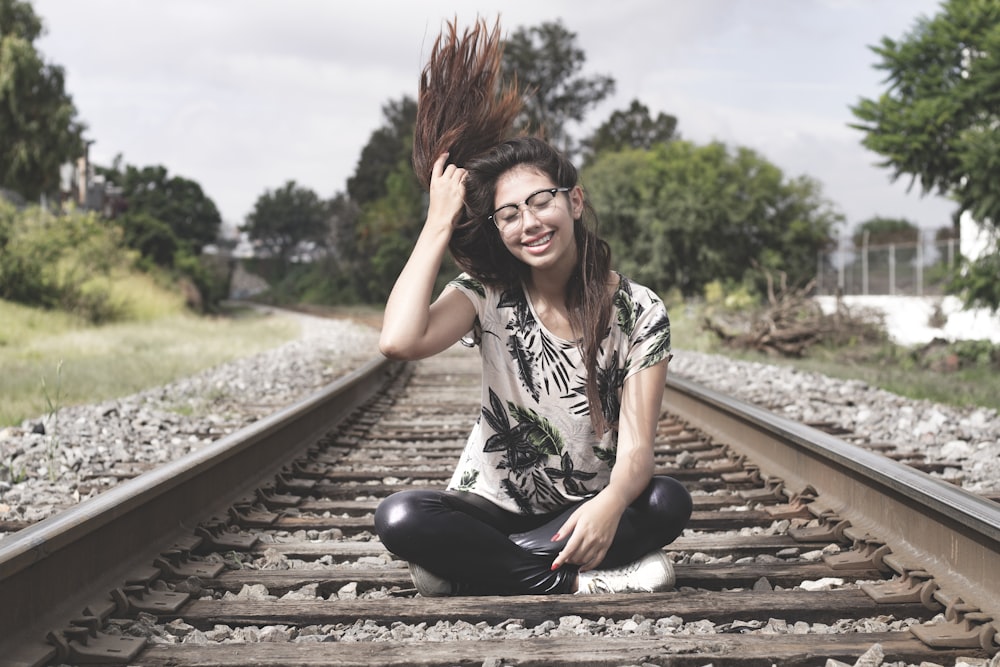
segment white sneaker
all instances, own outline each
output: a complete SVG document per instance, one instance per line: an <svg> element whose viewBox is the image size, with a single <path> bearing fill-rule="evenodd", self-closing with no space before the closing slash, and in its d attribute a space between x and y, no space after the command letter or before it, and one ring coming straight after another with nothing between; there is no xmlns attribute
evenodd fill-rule
<svg viewBox="0 0 1000 667"><path fill-rule="evenodd" d="M672 589L675 583L675 577L672 562L664 551L658 549L637 560L618 568L583 572L579 574L578 594L657 592Z"/></svg>
<svg viewBox="0 0 1000 667"><path fill-rule="evenodd" d="M425 597L438 597L451 595L453 591L453 586L449 581L412 562L408 563L410 575L415 587L420 594Z"/></svg>

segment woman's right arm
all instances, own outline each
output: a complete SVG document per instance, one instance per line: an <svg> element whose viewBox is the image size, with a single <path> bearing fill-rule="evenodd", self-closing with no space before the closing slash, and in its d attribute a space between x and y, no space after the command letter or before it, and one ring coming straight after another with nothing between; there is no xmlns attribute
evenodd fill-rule
<svg viewBox="0 0 1000 667"><path fill-rule="evenodd" d="M421 359L445 350L471 330L476 316L474 307L467 297L453 287L446 287L438 299L431 303L434 284L456 221L464 204L464 184L465 170L452 165L445 165L447 153L435 161L430 184L430 197L427 218L409 258L398 278L386 303L379 343L379 350L389 358L407 360Z"/></svg>

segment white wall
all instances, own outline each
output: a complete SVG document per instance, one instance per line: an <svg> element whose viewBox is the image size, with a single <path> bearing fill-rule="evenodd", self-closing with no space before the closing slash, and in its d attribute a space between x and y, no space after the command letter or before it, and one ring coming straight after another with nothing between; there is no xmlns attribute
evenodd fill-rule
<svg viewBox="0 0 1000 667"><path fill-rule="evenodd" d="M849 308L872 308L884 314L888 334L893 341L902 345L914 345L928 342L935 338L950 340L990 340L995 343L1000 343L1000 314L992 314L986 309L963 310L961 302L956 296L934 297L920 297L877 295L850 295L842 298ZM832 296L820 296L815 298L825 313L833 313L836 308L836 298ZM930 322L937 306L946 317L946 323L942 328L932 327Z"/></svg>
<svg viewBox="0 0 1000 667"><path fill-rule="evenodd" d="M960 218L960 252L966 259L973 260L991 251L996 246L989 231L982 225L976 222L969 211L964 211Z"/></svg>

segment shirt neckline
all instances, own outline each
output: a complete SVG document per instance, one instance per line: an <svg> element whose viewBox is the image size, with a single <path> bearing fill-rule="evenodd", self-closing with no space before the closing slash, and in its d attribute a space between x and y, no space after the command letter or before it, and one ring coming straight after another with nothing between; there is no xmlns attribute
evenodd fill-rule
<svg viewBox="0 0 1000 667"><path fill-rule="evenodd" d="M532 316L540 330L551 339L566 345L574 347L579 347L582 343L582 338L575 340L569 340L555 334L547 328L536 310L524 281L521 281L521 290ZM613 270L613 272L618 278L618 284L615 290L615 296L622 289L625 279L621 273Z"/></svg>

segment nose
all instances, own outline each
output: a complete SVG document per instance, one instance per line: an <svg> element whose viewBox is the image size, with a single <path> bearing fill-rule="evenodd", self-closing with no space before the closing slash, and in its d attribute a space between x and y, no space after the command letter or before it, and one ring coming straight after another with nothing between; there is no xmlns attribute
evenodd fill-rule
<svg viewBox="0 0 1000 667"><path fill-rule="evenodd" d="M523 229L526 229L533 225L537 224L539 222L539 218L536 212L529 206L525 204L521 204L519 207L520 218L520 222Z"/></svg>

